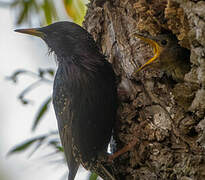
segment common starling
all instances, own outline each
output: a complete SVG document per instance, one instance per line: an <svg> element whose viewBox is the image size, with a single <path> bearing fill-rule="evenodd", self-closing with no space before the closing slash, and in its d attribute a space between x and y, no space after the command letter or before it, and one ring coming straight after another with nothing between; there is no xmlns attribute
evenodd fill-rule
<svg viewBox="0 0 205 180"><path fill-rule="evenodd" d="M189 72L191 68L189 58L190 60L190 51L187 49L180 46L176 37L172 34L168 33L169 34L164 34L158 35L155 37L138 33L134 33L135 36L139 38L148 43L153 47L154 56L138 69L137 72L143 69L149 65L153 67L158 68L164 71L169 75L172 76L173 79L177 81L184 81L184 75Z"/></svg>
<svg viewBox="0 0 205 180"><path fill-rule="evenodd" d="M62 144L64 148L64 152L66 157L69 170L68 180L74 180L76 174L79 166L81 163L86 169L96 173L104 179L107 180L112 180L116 179L112 176L107 167L107 149L115 122L117 105L117 86L114 72L111 65L100 52L95 42L90 34L84 29L75 23L62 21L41 28L25 29L19 29L14 31L41 37L47 44L51 52L55 53L57 57L58 67L55 77L53 89L53 103L58 123L58 127Z"/></svg>

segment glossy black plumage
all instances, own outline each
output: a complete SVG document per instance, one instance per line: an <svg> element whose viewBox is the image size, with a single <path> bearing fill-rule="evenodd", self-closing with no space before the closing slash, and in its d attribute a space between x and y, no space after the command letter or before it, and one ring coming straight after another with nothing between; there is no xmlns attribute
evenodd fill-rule
<svg viewBox="0 0 205 180"><path fill-rule="evenodd" d="M80 163L81 164L88 169L95 172L105 179L114 179L106 169L101 162L100 158L106 154L107 147L111 137L116 115L117 101L117 94L115 76L110 63L106 61L104 56L99 51L91 35L85 30L76 24L69 22L58 22L45 27L29 30L30 33L26 30L16 30L19 32L36 35L32 32L38 32L38 35L47 43L49 48L57 55L58 67L55 78L53 90L53 102L58 124L61 140L65 153L69 169L69 180L73 180L74 179Z"/></svg>

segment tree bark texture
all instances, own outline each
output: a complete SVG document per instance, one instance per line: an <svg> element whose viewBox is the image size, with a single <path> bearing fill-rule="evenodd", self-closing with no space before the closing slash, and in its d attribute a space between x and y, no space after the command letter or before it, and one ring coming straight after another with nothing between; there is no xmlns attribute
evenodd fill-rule
<svg viewBox="0 0 205 180"><path fill-rule="evenodd" d="M107 57L108 61L112 63L115 71L120 80L119 88L125 92L119 94L120 102L114 139L115 138L118 150L119 149L136 139L136 144L129 152L125 153L113 161L115 168L114 173L118 180L192 180L205 180L205 68L205 2L194 0L109 0L96 0L90 2L84 24L84 27L91 33L103 52ZM152 56L152 48L131 34L136 31L147 32L153 36L161 33L167 29L177 36L180 45L189 49L191 53L190 60L192 64L190 72L185 75L184 82L177 83L158 69L148 68L136 74L136 70Z"/></svg>

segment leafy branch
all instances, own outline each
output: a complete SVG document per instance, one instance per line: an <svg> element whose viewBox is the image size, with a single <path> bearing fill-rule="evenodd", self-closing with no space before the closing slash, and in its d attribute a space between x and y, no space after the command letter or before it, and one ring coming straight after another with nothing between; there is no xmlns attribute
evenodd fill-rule
<svg viewBox="0 0 205 180"><path fill-rule="evenodd" d="M32 71L22 70L17 70L10 76L5 79L10 80L15 83L19 82L18 81L18 77L21 75L27 75L38 79L34 82L30 84L19 94L18 98L21 102L24 106L25 105L29 104L30 100L27 99L26 96L28 93L38 87L43 83L53 84L51 83L54 81L45 77L47 74L52 77L53 80L54 74L54 70L52 69L48 69L42 70L44 69L39 69L38 73L30 72Z"/></svg>
<svg viewBox="0 0 205 180"><path fill-rule="evenodd" d="M32 0L13 0L13 2L1 2L0 0L0 6L3 7L11 7L11 8L16 10L16 24L19 25L26 23L31 23L31 25L34 21L38 20L39 24L50 24L55 21L59 20L59 11L61 11L57 9L55 5L54 0L44 0L40 1ZM63 3L66 11L69 17L76 23L80 25L82 25L87 8L86 5L88 2L88 0L61 0L63 1L59 3Z"/></svg>
<svg viewBox="0 0 205 180"><path fill-rule="evenodd" d="M53 147L55 151L55 153L61 153L63 152L63 148L61 147L57 131L53 131L55 132L52 132L39 136L29 139L19 144L14 147L9 151L8 155L11 155L16 153L20 153L24 151L29 149L30 148L32 149L32 153L28 156L30 157L42 146L44 145ZM33 145L33 149L32 147Z"/></svg>

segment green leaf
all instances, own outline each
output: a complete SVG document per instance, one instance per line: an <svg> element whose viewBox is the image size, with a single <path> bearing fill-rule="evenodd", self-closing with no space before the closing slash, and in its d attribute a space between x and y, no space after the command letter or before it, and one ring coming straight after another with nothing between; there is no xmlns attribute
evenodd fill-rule
<svg viewBox="0 0 205 180"><path fill-rule="evenodd" d="M98 176L96 173L92 173L89 178L89 180L96 180Z"/></svg>
<svg viewBox="0 0 205 180"><path fill-rule="evenodd" d="M32 131L34 131L42 118L45 113L47 112L48 108L49 105L51 101L51 97L49 97L42 105L39 110L35 119L32 127Z"/></svg>
<svg viewBox="0 0 205 180"><path fill-rule="evenodd" d="M45 74L48 74L53 77L54 75L54 70L52 69L43 69L39 68L38 71L38 76L42 78L43 78Z"/></svg>
<svg viewBox="0 0 205 180"><path fill-rule="evenodd" d="M42 6L45 18L47 24L51 24L52 22L52 15L51 12L52 14L51 9L50 3L52 3L47 1L49 0L44 0L44 4L43 2Z"/></svg>
<svg viewBox="0 0 205 180"><path fill-rule="evenodd" d="M54 140L54 139L50 141L49 142L48 144L55 148L57 152L64 152L63 148L60 144L59 138L58 140Z"/></svg>
<svg viewBox="0 0 205 180"><path fill-rule="evenodd" d="M45 138L45 136L41 136L39 137L33 138L29 140L25 141L24 142L20 144L15 146L11 151L9 151L8 155L15 154L13 153L18 153L26 150L34 143L38 141L42 142Z"/></svg>
<svg viewBox="0 0 205 180"><path fill-rule="evenodd" d="M42 9L44 14L45 19L45 23L47 24L51 24L53 20L57 20L58 16L57 15L56 9L52 1L48 0L44 0L44 1L41 6Z"/></svg>
<svg viewBox="0 0 205 180"><path fill-rule="evenodd" d="M44 143L45 145L44 141L47 137L48 138L49 135L45 135L47 136L43 136L45 137L40 139L39 140L35 147L29 155L30 158L37 150L37 148L38 150L40 146Z"/></svg>
<svg viewBox="0 0 205 180"><path fill-rule="evenodd" d="M25 105L29 103L31 101L25 98L25 96L26 94L35 88L39 86L39 83L43 82L40 80L37 81L31 84L20 93L18 99L19 97L19 99L22 103L23 104Z"/></svg>
<svg viewBox="0 0 205 180"><path fill-rule="evenodd" d="M74 22L80 25L82 25L83 19L84 21L84 15L85 17L86 11L87 10L86 3L89 1L83 0L64 0L64 4L68 15L72 18Z"/></svg>
<svg viewBox="0 0 205 180"><path fill-rule="evenodd" d="M29 3L28 2L24 2L22 8L23 6L23 9L20 13L17 19L17 24L22 24L25 20L26 22L28 18L28 14L29 6L28 7Z"/></svg>
<svg viewBox="0 0 205 180"><path fill-rule="evenodd" d="M47 73L53 77L54 75L54 70L52 69L47 69Z"/></svg>
<svg viewBox="0 0 205 180"><path fill-rule="evenodd" d="M25 73L27 73L27 71L25 70L19 70L15 71L10 77L7 77L7 79L11 80L15 83L17 83L17 79L18 75Z"/></svg>
<svg viewBox="0 0 205 180"><path fill-rule="evenodd" d="M53 20L57 20L58 18L55 6L54 5L53 1L49 0L35 1L37 0L16 0L11 3L10 2L10 7L17 10L18 15L17 18L17 24L29 23L31 24L33 19L37 19L32 17L36 16L39 20L39 22L43 22L47 24L51 24Z"/></svg>

